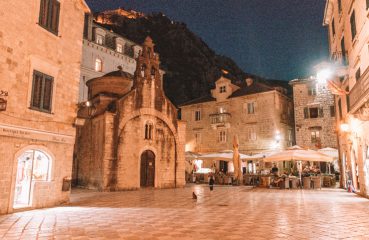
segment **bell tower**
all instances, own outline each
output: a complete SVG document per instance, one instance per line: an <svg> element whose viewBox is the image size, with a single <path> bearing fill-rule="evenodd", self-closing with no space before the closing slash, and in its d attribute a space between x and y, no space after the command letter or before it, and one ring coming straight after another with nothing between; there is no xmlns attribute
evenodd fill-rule
<svg viewBox="0 0 369 240"><path fill-rule="evenodd" d="M137 61L136 71L134 77L134 88L141 88L145 85L152 86L156 86L154 87L162 89L162 81L160 76L159 67L160 63L158 54L154 52L154 44L151 38L147 36L143 44L143 50L139 54Z"/></svg>

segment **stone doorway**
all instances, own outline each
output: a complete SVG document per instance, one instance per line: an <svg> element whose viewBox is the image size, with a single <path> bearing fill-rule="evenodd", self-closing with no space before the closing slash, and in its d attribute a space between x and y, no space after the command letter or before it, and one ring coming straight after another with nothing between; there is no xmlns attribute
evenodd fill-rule
<svg viewBox="0 0 369 240"><path fill-rule="evenodd" d="M148 150L145 150L141 155L141 161L140 180L140 186L143 187L154 187L155 179L155 155L152 151Z"/></svg>

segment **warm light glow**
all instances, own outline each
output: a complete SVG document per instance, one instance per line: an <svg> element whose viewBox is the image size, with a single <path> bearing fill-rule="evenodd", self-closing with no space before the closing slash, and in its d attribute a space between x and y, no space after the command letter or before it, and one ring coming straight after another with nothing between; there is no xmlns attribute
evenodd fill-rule
<svg viewBox="0 0 369 240"><path fill-rule="evenodd" d="M90 107L91 106L91 102L90 101L86 101L85 103L86 107Z"/></svg>
<svg viewBox="0 0 369 240"><path fill-rule="evenodd" d="M340 126L341 131L344 132L349 132L350 127L349 126L347 123L342 123Z"/></svg>
<svg viewBox="0 0 369 240"><path fill-rule="evenodd" d="M327 68L328 69L323 69L319 71L318 71L317 75L317 79L319 83L326 83L326 82L330 77L331 79L332 74L332 70Z"/></svg>

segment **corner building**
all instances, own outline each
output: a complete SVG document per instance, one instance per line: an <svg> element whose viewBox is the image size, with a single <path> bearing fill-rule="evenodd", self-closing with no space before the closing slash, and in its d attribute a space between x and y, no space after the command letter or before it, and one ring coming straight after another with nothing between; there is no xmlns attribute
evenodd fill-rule
<svg viewBox="0 0 369 240"><path fill-rule="evenodd" d="M77 158L74 167L74 179L77 185L106 191L138 189L144 187L167 188L184 186L185 182L184 157L185 123L177 120L177 110L165 95L159 69L159 57L154 51L154 45L150 37L147 37L137 60L137 68L133 76L122 69L88 81L90 107L80 109L79 116L87 118L84 125L79 129L76 148Z"/></svg>
<svg viewBox="0 0 369 240"><path fill-rule="evenodd" d="M327 27L329 45L329 49L331 60L339 66L335 70L335 76L330 80L334 82L338 94L334 97L337 111L337 125L341 127L338 134L339 153L342 179L341 186L346 188L348 181L352 181L359 194L369 197L369 92L369 50L368 46L369 30L369 1L363 0L327 0L323 20L323 25Z"/></svg>
<svg viewBox="0 0 369 240"><path fill-rule="evenodd" d="M82 53L82 39L84 14L90 10L83 0L45 0L27 1L15 0L13 1L0 1L0 110L0 214L9 213L15 210L53 206L69 200L71 175L75 134L74 123L76 116L80 70L80 64Z"/></svg>

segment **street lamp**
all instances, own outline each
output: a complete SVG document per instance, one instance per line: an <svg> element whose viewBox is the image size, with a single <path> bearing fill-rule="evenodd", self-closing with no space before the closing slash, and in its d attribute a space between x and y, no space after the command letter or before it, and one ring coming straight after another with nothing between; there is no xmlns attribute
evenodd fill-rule
<svg viewBox="0 0 369 240"><path fill-rule="evenodd" d="M317 73L317 79L319 83L323 84L327 82L327 80L331 78L333 74L333 71L329 68L324 68L320 70Z"/></svg>
<svg viewBox="0 0 369 240"><path fill-rule="evenodd" d="M349 132L350 128L349 124L345 123L342 123L340 126L341 131L346 133Z"/></svg>

